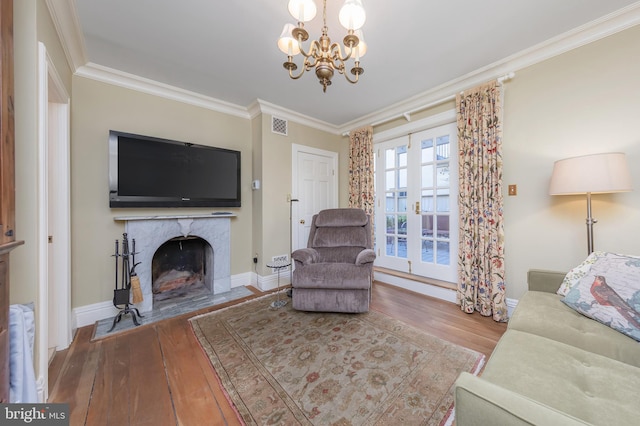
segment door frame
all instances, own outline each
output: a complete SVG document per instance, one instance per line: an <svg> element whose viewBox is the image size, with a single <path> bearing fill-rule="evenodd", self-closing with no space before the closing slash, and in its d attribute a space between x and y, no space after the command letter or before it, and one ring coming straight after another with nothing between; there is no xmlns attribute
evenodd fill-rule
<svg viewBox="0 0 640 426"><path fill-rule="evenodd" d="M303 153L331 158L333 168L336 172L332 175L331 184L333 187L333 200L331 200L333 206L337 207L339 198L339 189L338 184L339 180L338 163L339 156L338 152L331 151L297 144L292 144L292 193L290 199L295 200L298 196L299 184L298 180L299 176L298 167L298 154ZM298 231L297 221L295 220L299 215L298 206L297 202L291 201L290 236L290 247L292 252L297 249Z"/></svg>
<svg viewBox="0 0 640 426"><path fill-rule="evenodd" d="M57 308L54 319L57 323L58 350L67 348L72 340L70 270L70 97L43 43L39 41L38 46L38 189L38 229L37 233L38 273L37 329L38 351L36 355L38 395L42 402L48 399L48 323L51 319L48 305L50 297L54 297ZM54 203L50 206L48 177L50 172L55 173L58 180ZM52 253L56 269L50 271L49 264L49 235L55 235L56 250ZM55 294L49 294L49 286L50 272L54 273ZM50 207L55 210L56 221L50 221ZM49 144L55 144L55 149L49 150ZM49 163L54 170L49 171Z"/></svg>
<svg viewBox="0 0 640 426"><path fill-rule="evenodd" d="M374 133L373 137L374 149L377 149L376 144L382 143L399 137L447 124L456 122L457 118L455 107L451 109L419 120L408 122L405 124L382 132ZM422 294L456 303L456 291L447 285L443 286L425 283L387 273L383 271L374 271L374 279Z"/></svg>

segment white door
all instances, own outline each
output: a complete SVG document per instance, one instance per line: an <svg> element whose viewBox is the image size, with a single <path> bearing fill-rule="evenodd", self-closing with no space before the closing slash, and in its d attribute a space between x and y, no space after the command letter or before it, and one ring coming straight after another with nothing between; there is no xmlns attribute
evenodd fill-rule
<svg viewBox="0 0 640 426"><path fill-rule="evenodd" d="M456 125L452 123L391 140L376 145L377 157L377 185L376 238L378 250L377 265L400 271L450 282L456 282L458 242L457 184Z"/></svg>
<svg viewBox="0 0 640 426"><path fill-rule="evenodd" d="M39 402L46 402L48 394L48 379L49 349L59 350L67 348L72 340L71 317L70 262L70 180L69 169L70 127L70 98L46 51L44 44L39 43L38 98L38 233L37 244L39 256L38 267L38 278L37 325L38 351L36 355L36 369Z"/></svg>
<svg viewBox="0 0 640 426"><path fill-rule="evenodd" d="M337 172L338 154L334 152L321 150L299 145L293 145L292 159L293 163L291 218L292 222L292 251L307 246L309 231L313 215L324 209L338 207L338 179Z"/></svg>

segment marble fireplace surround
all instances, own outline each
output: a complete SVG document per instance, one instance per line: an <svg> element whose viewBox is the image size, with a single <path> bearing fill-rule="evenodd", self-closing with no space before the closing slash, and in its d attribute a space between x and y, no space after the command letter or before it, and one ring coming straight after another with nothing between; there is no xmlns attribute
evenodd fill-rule
<svg viewBox="0 0 640 426"><path fill-rule="evenodd" d="M148 216L126 216L114 217L115 221L125 222L125 231L128 235L129 244L136 239L136 263L141 263L135 268L140 280L144 301L136 306L141 312L148 312L153 309L152 278L152 259L157 249L167 241L177 237L184 237L193 236L202 238L211 246L213 259L209 259L207 266L208 271L213 271L213 295L231 291L230 260L230 218L236 215L224 213L222 214Z"/></svg>

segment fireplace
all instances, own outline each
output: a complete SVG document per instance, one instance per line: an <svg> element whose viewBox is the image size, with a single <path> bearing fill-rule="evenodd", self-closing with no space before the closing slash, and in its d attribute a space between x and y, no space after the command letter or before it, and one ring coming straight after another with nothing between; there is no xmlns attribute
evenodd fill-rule
<svg viewBox="0 0 640 426"><path fill-rule="evenodd" d="M159 301L201 294L212 294L211 273L213 269L213 253L210 245L203 238L190 236L186 237L181 236L172 239L161 245L155 253L152 260L152 291L154 301Z"/></svg>
<svg viewBox="0 0 640 426"><path fill-rule="evenodd" d="M217 294L231 291L230 262L230 219L233 214L215 215L115 217L115 221L125 221L125 228L130 240L136 239L136 262L141 263L135 268L139 277L144 301L135 306L143 313L153 310L154 301L182 295L189 292L199 291ZM154 289L154 283L163 287Z"/></svg>

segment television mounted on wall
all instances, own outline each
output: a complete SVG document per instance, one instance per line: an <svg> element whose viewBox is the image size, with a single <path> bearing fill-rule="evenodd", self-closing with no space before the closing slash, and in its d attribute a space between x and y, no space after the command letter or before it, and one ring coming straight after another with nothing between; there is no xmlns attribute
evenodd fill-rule
<svg viewBox="0 0 640 426"><path fill-rule="evenodd" d="M109 134L109 203L111 208L124 207L241 207L241 155L239 151L121 132L111 130Z"/></svg>

